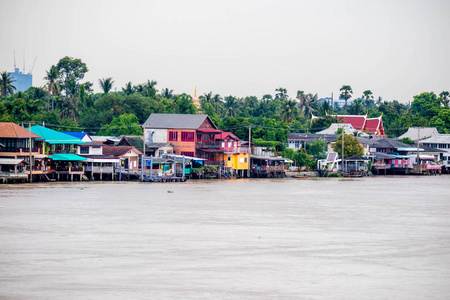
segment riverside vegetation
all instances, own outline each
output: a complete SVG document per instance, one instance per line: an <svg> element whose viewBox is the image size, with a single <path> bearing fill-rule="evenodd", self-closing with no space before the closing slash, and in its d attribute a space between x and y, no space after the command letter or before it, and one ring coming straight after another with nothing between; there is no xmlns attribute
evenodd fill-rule
<svg viewBox="0 0 450 300"><path fill-rule="evenodd" d="M340 96L347 102L351 97L356 97L351 104L340 107L332 107L326 102L319 104L318 95L298 90L294 99L289 97L286 89L281 87L276 89L273 95L268 93L260 98L254 96L238 97L230 95L224 96L210 92L199 96L201 107L200 111L193 105L192 96L184 93L176 94L169 88L157 89L157 81L149 80L140 84L127 83L120 91L113 92L114 80L110 77L98 79L102 93L93 93L93 82L82 81L89 68L82 60L66 56L50 67L45 76L46 85L42 87L31 87L23 92L15 92L14 81L6 72L0 73L0 121L21 123L30 121L63 131L85 131L90 134L103 135L142 134L141 126L151 113L208 114L219 129L232 132L245 141L248 137L248 127L252 126L252 140L258 146L266 146L286 157L293 159L298 166L314 166L316 159L323 158L326 148L325 142L319 140L296 152L284 147L290 132L309 132L313 133L327 128L338 120L326 114L368 114L368 118L382 115L386 134L390 137L395 137L404 133L410 126L435 127L442 133L450 133L449 91L443 91L438 95L433 92L424 92L411 99L400 99L408 104L395 100L384 100L381 96L375 99L371 90L365 90L360 97L355 96L350 85L342 85ZM311 121L311 113L324 118Z"/></svg>

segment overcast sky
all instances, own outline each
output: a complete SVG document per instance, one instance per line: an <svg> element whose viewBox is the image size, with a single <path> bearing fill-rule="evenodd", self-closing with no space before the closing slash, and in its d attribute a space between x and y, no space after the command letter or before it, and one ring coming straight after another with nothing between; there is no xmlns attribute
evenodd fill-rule
<svg viewBox="0 0 450 300"><path fill-rule="evenodd" d="M129 80L134 84L156 79L158 89L167 88L193 95L196 84L199 96L210 91L226 96L230 95L239 96L274 94L277 87L285 87L291 97L295 97L297 89L317 94L321 97L330 96L332 92L336 98L342 85L351 85L356 99L367 89L387 100L411 101L413 96L425 91L439 92L450 89L450 0L366 0L250 1L194 1L179 0L165 1L138 1L134 0L82 1L40 1L0 0L0 71L13 71L15 49L17 66L23 69L23 51L27 52L25 71L30 71L36 55L37 59L33 72L33 86L44 86L45 71L65 56L80 58L90 68L84 80L94 81L95 90L99 91L98 78L112 77L119 91Z"/></svg>

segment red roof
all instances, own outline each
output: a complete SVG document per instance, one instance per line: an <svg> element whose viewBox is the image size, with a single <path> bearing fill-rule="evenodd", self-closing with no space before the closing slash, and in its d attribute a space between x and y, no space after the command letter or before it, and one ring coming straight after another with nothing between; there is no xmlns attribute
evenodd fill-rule
<svg viewBox="0 0 450 300"><path fill-rule="evenodd" d="M355 116L351 115L345 116L347 115L340 115L342 116L337 116L339 122L340 120L342 123L346 123L350 124L357 130L362 130L364 127L366 120L366 115L360 116Z"/></svg>
<svg viewBox="0 0 450 300"><path fill-rule="evenodd" d="M367 118L367 115L336 115L337 119L343 123L347 123L352 125L356 130L361 130L368 133L376 135L384 135L384 130L382 122L382 117L374 118Z"/></svg>
<svg viewBox="0 0 450 300"><path fill-rule="evenodd" d="M0 122L0 137L7 138L29 138L30 136L30 131L14 123L10 122ZM31 138L40 138L40 136L36 134L32 133L31 134Z"/></svg>
<svg viewBox="0 0 450 300"><path fill-rule="evenodd" d="M238 141L242 140L237 137L237 136L230 132L222 132L220 139L223 140L228 139L232 139Z"/></svg>

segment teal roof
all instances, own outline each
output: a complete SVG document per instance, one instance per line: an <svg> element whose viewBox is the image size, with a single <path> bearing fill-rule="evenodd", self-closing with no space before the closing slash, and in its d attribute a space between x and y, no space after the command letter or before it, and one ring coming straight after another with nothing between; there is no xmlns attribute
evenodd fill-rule
<svg viewBox="0 0 450 300"><path fill-rule="evenodd" d="M62 154L64 153L57 153L50 156L48 157L55 161L86 161L87 159L87 158L74 154L68 153Z"/></svg>
<svg viewBox="0 0 450 300"><path fill-rule="evenodd" d="M40 141L44 141L50 144L84 144L85 142L73 136L57 131L38 125L36 125L31 127L31 131L36 134L42 137L40 138L36 138L36 140Z"/></svg>

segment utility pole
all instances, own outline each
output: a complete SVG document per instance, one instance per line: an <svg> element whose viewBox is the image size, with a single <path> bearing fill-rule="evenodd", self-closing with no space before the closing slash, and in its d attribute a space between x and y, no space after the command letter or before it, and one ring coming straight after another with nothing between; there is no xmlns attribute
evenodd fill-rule
<svg viewBox="0 0 450 300"><path fill-rule="evenodd" d="M420 133L420 127L418 127L417 130L417 135L418 133L417 138L417 168L419 172L421 172L420 167L420 157L419 153L420 149L419 147Z"/></svg>
<svg viewBox="0 0 450 300"><path fill-rule="evenodd" d="M248 176L250 179L251 165L251 153L252 155L251 150L251 125L249 125L249 136L248 153L249 153L248 160Z"/></svg>
<svg viewBox="0 0 450 300"><path fill-rule="evenodd" d="M344 172L344 148L345 136L345 132L343 127L342 129L342 157L341 161L342 167L342 172Z"/></svg>
<svg viewBox="0 0 450 300"><path fill-rule="evenodd" d="M30 178L29 180L31 184L32 182L32 152L31 135L31 123L29 120L29 152L30 168Z"/></svg>

